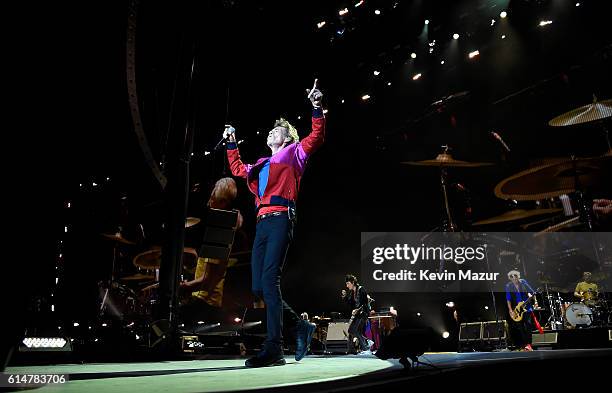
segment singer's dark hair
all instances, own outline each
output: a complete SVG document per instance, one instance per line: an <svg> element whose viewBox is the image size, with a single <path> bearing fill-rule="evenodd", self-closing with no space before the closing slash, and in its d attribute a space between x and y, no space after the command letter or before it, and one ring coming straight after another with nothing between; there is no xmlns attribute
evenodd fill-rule
<svg viewBox="0 0 612 393"><path fill-rule="evenodd" d="M357 279L354 275L350 274L347 274L345 277L345 282L350 282L355 285L359 284Z"/></svg>

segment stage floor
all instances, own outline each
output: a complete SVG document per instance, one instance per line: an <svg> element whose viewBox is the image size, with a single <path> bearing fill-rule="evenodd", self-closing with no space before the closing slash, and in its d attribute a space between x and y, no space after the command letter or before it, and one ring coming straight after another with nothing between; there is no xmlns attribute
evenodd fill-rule
<svg viewBox="0 0 612 393"><path fill-rule="evenodd" d="M287 366L250 369L244 367L244 359L216 359L130 363L70 364L61 365L9 367L4 372L23 374L40 373L69 374L69 382L59 385L48 385L36 389L36 391L63 392L176 392L202 392L262 389L274 389L298 391L361 390L389 384L405 385L412 379L428 380L427 376L438 376L463 370L476 370L482 367L506 369L510 365L523 368L525 361L573 361L590 358L612 359L612 349L568 350L547 350L528 352L438 353L428 353L418 358L423 363L413 372L407 374L397 360L384 361L372 356L310 356L297 363L292 357L287 357Z"/></svg>

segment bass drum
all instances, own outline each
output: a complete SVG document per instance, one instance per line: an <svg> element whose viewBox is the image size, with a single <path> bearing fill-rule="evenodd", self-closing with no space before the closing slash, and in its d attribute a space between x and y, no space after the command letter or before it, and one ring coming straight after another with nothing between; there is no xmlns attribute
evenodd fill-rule
<svg viewBox="0 0 612 393"><path fill-rule="evenodd" d="M569 328L584 327L590 326L593 322L593 313L591 309L586 305L582 303L571 303L565 311L565 319L567 324Z"/></svg>

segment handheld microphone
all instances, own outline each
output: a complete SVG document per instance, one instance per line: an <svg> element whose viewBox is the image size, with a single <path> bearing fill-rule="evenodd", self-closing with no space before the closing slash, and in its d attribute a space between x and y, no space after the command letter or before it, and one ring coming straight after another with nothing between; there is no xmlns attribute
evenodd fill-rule
<svg viewBox="0 0 612 393"><path fill-rule="evenodd" d="M224 141L226 141L229 137L231 135L235 133L235 129L230 125L225 125L225 128L224 135L216 145L213 150L218 150L218 149Z"/></svg>

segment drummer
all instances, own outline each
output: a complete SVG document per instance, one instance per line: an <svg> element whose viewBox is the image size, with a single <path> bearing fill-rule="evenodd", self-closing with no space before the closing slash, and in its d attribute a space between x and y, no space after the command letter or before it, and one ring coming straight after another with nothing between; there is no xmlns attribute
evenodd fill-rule
<svg viewBox="0 0 612 393"><path fill-rule="evenodd" d="M598 296L599 289L597 284L592 281L592 276L591 272L584 272L583 275L582 281L578 283L575 289L574 295L587 304L592 302L596 300Z"/></svg>

